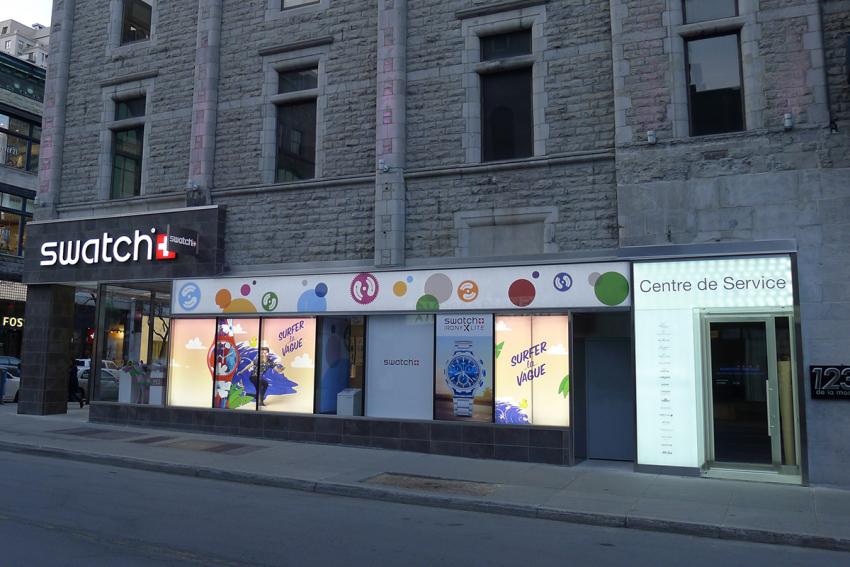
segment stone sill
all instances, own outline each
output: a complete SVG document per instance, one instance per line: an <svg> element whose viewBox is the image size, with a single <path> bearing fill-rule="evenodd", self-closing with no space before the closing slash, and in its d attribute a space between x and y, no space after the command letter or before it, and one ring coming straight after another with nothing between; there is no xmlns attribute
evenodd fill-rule
<svg viewBox="0 0 850 567"><path fill-rule="evenodd" d="M712 144L719 142L752 139L777 134L784 134L793 135L799 132L812 132L820 130L829 130L827 125L796 125L790 130L786 130L782 127L753 129L744 131L700 136L688 136L660 139L654 144L644 141L617 145L615 150L642 149L657 147L666 147L683 145Z"/></svg>

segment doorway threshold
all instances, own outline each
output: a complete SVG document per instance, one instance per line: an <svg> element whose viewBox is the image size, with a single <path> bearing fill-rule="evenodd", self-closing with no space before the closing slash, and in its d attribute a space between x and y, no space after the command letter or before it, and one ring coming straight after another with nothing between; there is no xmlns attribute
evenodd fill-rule
<svg viewBox="0 0 850 567"><path fill-rule="evenodd" d="M715 478L719 479L777 483L782 484L791 484L802 485L802 476L798 474L781 473L773 469L767 470L758 470L750 468L739 468L732 466L719 467L715 466L705 469L700 475L705 478Z"/></svg>

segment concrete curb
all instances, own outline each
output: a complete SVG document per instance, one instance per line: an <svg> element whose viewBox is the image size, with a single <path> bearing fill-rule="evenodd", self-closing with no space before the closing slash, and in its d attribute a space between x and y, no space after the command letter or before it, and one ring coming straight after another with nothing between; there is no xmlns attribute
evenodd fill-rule
<svg viewBox="0 0 850 567"><path fill-rule="evenodd" d="M0 451L55 458L184 476L243 483L331 495L457 510L542 519L562 522L679 534L709 538L850 552L850 538L844 538L687 522L617 514L583 512L529 505L478 500L460 497L404 491L387 488L357 484L316 481L226 470L211 467L180 464L129 457L83 452L66 449L0 441Z"/></svg>

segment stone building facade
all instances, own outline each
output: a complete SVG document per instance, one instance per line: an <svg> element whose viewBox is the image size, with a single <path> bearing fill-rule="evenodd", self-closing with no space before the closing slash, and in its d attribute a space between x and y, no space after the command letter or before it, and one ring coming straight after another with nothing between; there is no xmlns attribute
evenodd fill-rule
<svg viewBox="0 0 850 567"><path fill-rule="evenodd" d="M802 346L797 383L803 479L810 482L846 484L850 447L834 433L850 423L849 406L807 398L809 365L848 365L850 297L846 288L850 226L843 212L850 203L850 114L847 60L850 8L848 0L738 0L731 18L686 24L681 0L435 0L203 1L145 2L151 13L144 41L123 42L121 1L111 0L111 11L97 10L94 0L55 0L36 220L84 229L85 219L218 206L222 212L213 238L222 247L195 277L233 277L492 266L786 254L794 258L796 319ZM730 133L690 136L686 41L718 33L738 33L745 129ZM315 176L298 181L276 182L276 105L283 101L278 75L306 66L317 68L316 83L306 90L316 109ZM530 70L530 155L506 160L486 160L483 144L482 76L520 68ZM116 103L143 95L146 109L134 124L144 130L139 194L112 199L114 134L122 126ZM24 382L21 412L61 412L60 373L36 364ZM527 32L528 49L514 59L488 60L483 46L488 37ZM38 277L45 306L63 299L62 286L81 282L61 275ZM33 337L43 337L55 316L33 304ZM572 439L571 459L580 458L587 439ZM32 359L46 347L34 339ZM171 279L152 268L149 279ZM628 324L612 334L633 336ZM115 269L99 281L120 280Z"/></svg>

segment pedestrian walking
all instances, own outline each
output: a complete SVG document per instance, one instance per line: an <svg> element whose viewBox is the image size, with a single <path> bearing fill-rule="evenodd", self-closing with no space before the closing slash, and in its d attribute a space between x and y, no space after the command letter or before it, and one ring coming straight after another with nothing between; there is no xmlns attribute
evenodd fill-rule
<svg viewBox="0 0 850 567"><path fill-rule="evenodd" d="M68 378L68 389L69 401L78 401L81 409L85 406L86 400L83 395L83 392L79 385L75 361L72 359L70 363Z"/></svg>

